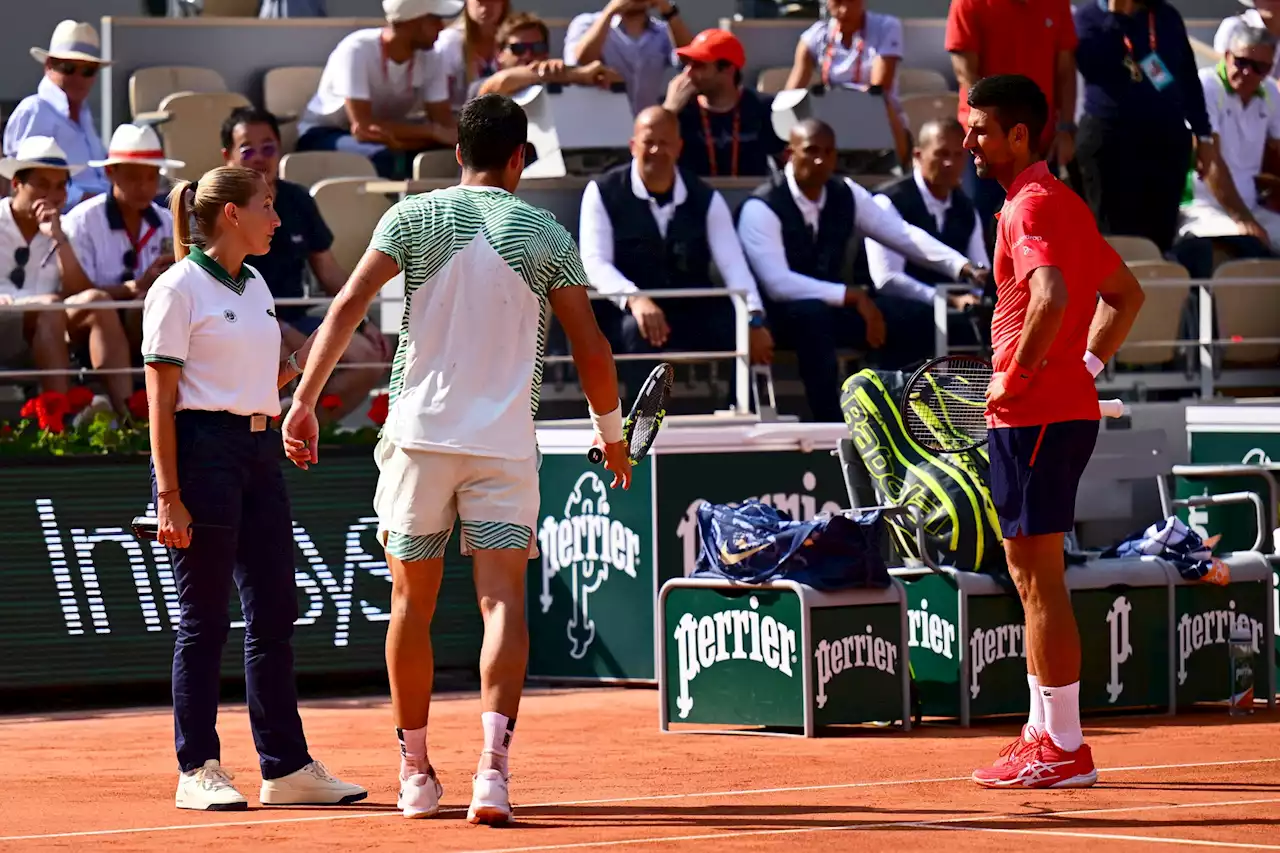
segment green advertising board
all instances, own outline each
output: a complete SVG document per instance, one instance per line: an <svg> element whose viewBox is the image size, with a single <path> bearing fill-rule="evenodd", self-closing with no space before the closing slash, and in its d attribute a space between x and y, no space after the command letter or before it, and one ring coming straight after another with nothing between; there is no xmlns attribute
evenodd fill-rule
<svg viewBox="0 0 1280 853"><path fill-rule="evenodd" d="M876 721L896 721L903 716L902 673L907 664L907 654L901 643L901 612L899 604L811 608L810 613L810 654L813 660L813 711L815 724L819 726Z"/></svg>
<svg viewBox="0 0 1280 853"><path fill-rule="evenodd" d="M1265 648L1267 608L1268 584L1262 581L1246 581L1220 586L1201 584L1180 586L1175 589L1176 698L1179 707L1200 701L1224 701L1230 696L1231 684L1228 640L1233 627L1243 628L1252 638L1257 672L1262 672ZM1260 678L1255 685L1255 695L1267 697L1266 686Z"/></svg>
<svg viewBox="0 0 1280 853"><path fill-rule="evenodd" d="M1081 640L1080 707L1084 710L1147 707L1167 708L1169 704L1169 599L1167 585L1072 591L1071 599Z"/></svg>
<svg viewBox="0 0 1280 853"><path fill-rule="evenodd" d="M39 688L161 683L169 679L178 609L176 588L165 549L138 541L128 529L131 518L149 513L149 474L146 460L63 460L34 464L7 462L0 472L0 572L6 580L6 595L0 599L0 692ZM284 466L294 512L295 574L300 614L293 639L299 675L365 675L380 679L385 670L383 646L390 605L390 578L377 537L371 503L378 472L368 450L332 450L308 472ZM460 558L456 534L450 546L433 632L437 667L474 669L478 664L481 631L469 561ZM232 631L224 657L224 677L241 678L243 629L238 601L231 600Z"/></svg>

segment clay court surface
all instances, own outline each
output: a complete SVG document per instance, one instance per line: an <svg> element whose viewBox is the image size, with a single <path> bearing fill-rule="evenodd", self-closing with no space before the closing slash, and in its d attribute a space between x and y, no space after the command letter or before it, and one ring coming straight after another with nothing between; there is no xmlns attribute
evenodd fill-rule
<svg viewBox="0 0 1280 853"><path fill-rule="evenodd" d="M473 693L442 696L433 709L430 752L445 787L445 814L433 820L405 821L394 808L398 756L388 702L375 699L307 702L302 712L314 754L340 775L370 788L368 801L338 809L257 807L257 768L243 706L225 706L220 719L224 759L252 805L247 813L178 812L171 803L176 782L171 719L166 709L0 718L0 851L91 849L121 851L304 849L311 850L549 851L570 850L720 851L895 850L1135 850L1180 847L1280 850L1280 715L1262 712L1239 724L1215 708L1177 717L1093 718L1084 727L1100 766L1099 785L1084 791L984 791L966 781L972 766L990 761L1016 730L1014 723L963 731L951 725L927 725L908 734L865 726L824 739L661 734L657 729L656 690L595 689L528 693L513 746L512 793L517 823L502 829L471 827L464 820L480 733L477 700Z"/></svg>

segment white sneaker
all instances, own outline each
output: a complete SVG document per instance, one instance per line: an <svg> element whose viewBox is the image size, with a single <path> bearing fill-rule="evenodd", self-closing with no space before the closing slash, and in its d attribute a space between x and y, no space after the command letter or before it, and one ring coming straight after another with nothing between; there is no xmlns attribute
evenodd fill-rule
<svg viewBox="0 0 1280 853"><path fill-rule="evenodd" d="M490 769L479 772L473 778L473 796L468 812L468 821L472 824L500 825L510 821L512 814L512 808L509 801L508 778L498 771Z"/></svg>
<svg viewBox="0 0 1280 853"><path fill-rule="evenodd" d="M176 807L182 809L224 811L248 809L248 802L231 783L233 775L221 767L217 759L209 759L203 766L192 771L180 774L175 800Z"/></svg>
<svg viewBox="0 0 1280 853"><path fill-rule="evenodd" d="M438 813L440 800L443 795L443 789L432 768L425 773L418 773L400 781L400 791L396 807L401 808L404 818L415 819L432 817Z"/></svg>
<svg viewBox="0 0 1280 853"><path fill-rule="evenodd" d="M260 800L263 805L340 805L353 803L367 798L367 791L362 787L341 781L329 773L321 762L313 761L301 769L281 778L263 781L260 793Z"/></svg>

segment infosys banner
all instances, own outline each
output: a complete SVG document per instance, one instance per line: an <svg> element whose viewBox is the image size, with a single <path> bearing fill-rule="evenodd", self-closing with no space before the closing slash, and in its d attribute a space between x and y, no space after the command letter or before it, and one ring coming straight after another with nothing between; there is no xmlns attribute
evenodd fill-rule
<svg viewBox="0 0 1280 853"><path fill-rule="evenodd" d="M128 529L132 517L150 513L148 468L145 460L65 460L50 464L20 465L8 460L0 470L0 573L7 593L0 599L0 692L36 688L162 682L169 678L178 608L173 574L164 549L151 542L139 542ZM296 660L300 674L378 674L384 670L383 647L390 603L390 581L370 508L377 472L367 448L348 452L329 451L311 471L285 470L294 510L295 574L300 616L295 627ZM456 535L451 543L433 629L437 667L470 668L477 665L481 631L469 564L459 556ZM232 627L224 662L224 676L233 677L242 667L243 624L237 599L231 602Z"/></svg>

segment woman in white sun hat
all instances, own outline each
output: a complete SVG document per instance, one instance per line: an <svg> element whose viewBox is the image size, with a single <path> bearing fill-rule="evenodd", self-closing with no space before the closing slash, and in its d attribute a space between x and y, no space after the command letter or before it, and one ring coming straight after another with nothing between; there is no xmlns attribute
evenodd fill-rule
<svg viewBox="0 0 1280 853"><path fill-rule="evenodd" d="M44 65L44 78L39 85L36 93L25 98L10 116L3 135L3 153L9 157L15 156L20 142L29 136L53 137L73 165L102 159L107 155L87 101L100 68L110 63L102 59L98 34L92 25L65 19L55 27L48 50L33 46L30 51L33 58ZM100 168L89 168L74 176L68 188L66 210L87 197L109 190L109 182Z"/></svg>

